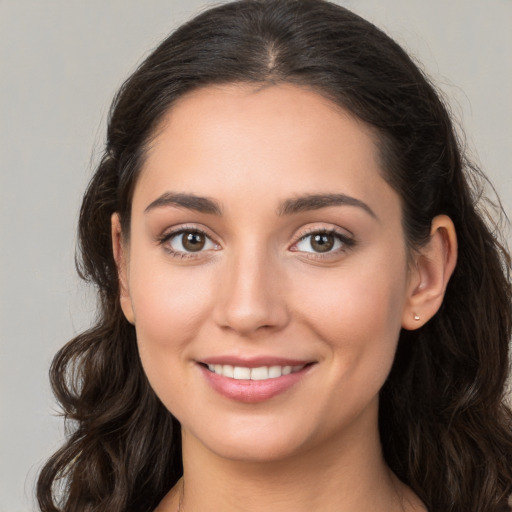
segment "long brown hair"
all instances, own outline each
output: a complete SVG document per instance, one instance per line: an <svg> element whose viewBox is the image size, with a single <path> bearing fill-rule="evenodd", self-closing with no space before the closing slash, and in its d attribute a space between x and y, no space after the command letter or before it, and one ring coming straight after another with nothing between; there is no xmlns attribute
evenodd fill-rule
<svg viewBox="0 0 512 512"><path fill-rule="evenodd" d="M458 233L459 258L439 313L419 330L401 333L394 365L381 393L379 426L385 457L392 470L417 493L432 512L501 512L507 509L507 498L512 490L512 415L505 402L512 320L510 258L499 239L499 231L484 219L481 185L486 179L465 157L447 110L427 78L396 43L370 23L343 8L322 0L241 0L210 9L178 29L158 46L121 88L111 107L105 152L85 194L80 214L78 266L81 277L97 285L99 301L98 317L94 327L69 342L56 356L51 368L51 383L69 426L68 442L42 468L36 489L42 512L152 511L182 473L179 424L158 400L148 383L139 360L134 329L123 317L119 304L118 276L111 249L110 220L112 213L119 212L124 230L128 232L132 194L148 143L159 121L178 98L197 88L219 83L290 83L311 87L371 126L377 132L384 176L401 197L404 229L410 248L420 247L428 238L433 217L442 213L451 217Z"/></svg>

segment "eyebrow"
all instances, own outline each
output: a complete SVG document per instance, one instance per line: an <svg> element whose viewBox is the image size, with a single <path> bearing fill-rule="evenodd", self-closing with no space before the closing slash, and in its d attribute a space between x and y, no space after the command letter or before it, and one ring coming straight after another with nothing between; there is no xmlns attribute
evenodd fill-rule
<svg viewBox="0 0 512 512"><path fill-rule="evenodd" d="M184 208L206 214L221 215L222 211L220 205L214 200L204 197L197 196L193 194L178 193L166 192L160 196L145 208L145 213L160 207L172 206Z"/></svg>
<svg viewBox="0 0 512 512"><path fill-rule="evenodd" d="M352 206L361 208L371 216L376 219L378 218L374 211L365 203L362 201L353 197L342 194L314 194L301 196L296 198L287 200L282 204L278 210L278 215L290 215L306 211L316 210L333 206Z"/></svg>
<svg viewBox="0 0 512 512"><path fill-rule="evenodd" d="M277 210L278 215L282 216L287 215L291 215L302 212L316 210L333 206L352 206L361 208L375 219L379 219L374 212L367 204L360 200L344 194L308 194L291 199L285 200ZM171 206L184 208L206 214L218 215L222 215L222 209L217 201L206 197L197 196L193 194L166 192L160 196L146 207L145 213L157 208Z"/></svg>

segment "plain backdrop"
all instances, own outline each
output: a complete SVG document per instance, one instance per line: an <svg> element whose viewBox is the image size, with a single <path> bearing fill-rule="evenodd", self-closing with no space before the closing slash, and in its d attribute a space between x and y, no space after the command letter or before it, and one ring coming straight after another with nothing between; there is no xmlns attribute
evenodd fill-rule
<svg viewBox="0 0 512 512"><path fill-rule="evenodd" d="M208 3L197 0L0 0L0 465L0 512L34 511L33 491L35 476L43 461L62 443L64 432L48 383L48 369L53 355L61 345L89 325L94 313L94 297L74 274L75 231L80 199L102 147L106 114L114 92L145 55L169 32ZM449 99L455 116L465 128L469 149L497 187L509 216L512 212L512 0L338 0L387 31L416 57Z"/></svg>

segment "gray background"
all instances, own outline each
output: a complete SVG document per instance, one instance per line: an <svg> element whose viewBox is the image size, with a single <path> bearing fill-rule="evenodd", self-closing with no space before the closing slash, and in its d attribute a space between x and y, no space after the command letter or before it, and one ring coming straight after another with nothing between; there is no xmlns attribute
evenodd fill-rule
<svg viewBox="0 0 512 512"><path fill-rule="evenodd" d="M63 441L62 421L54 416L56 407L50 393L47 372L53 354L65 342L88 325L95 309L92 295L75 277L73 261L77 215L81 195L102 147L105 117L113 94L136 64L172 29L207 3L203 1L179 0L0 0L0 387L0 512L33 511L33 481L40 465ZM448 97L456 117L465 129L470 150L497 186L509 216L512 212L512 54L512 0L339 0L386 30L416 56Z"/></svg>

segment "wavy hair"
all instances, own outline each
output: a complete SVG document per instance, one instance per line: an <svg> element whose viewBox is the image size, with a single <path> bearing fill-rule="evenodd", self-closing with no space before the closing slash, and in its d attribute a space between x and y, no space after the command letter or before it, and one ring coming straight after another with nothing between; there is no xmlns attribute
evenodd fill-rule
<svg viewBox="0 0 512 512"><path fill-rule="evenodd" d="M241 0L211 8L182 26L159 45L121 87L111 106L105 152L84 196L79 222L78 270L82 278L95 284L99 296L97 324L62 347L51 364L51 383L68 425L68 441L45 464L38 479L37 495L42 512L151 512L182 473L180 425L160 402L149 385L139 359L134 328L125 320L119 305L118 275L112 252L110 219L118 211L125 233L129 232L131 198L148 144L158 124L177 99L195 89L213 84L236 83L273 84L286 83L309 87L371 126L377 135L383 176L401 197L405 237L411 250L427 242L433 216L446 213L456 225L459 249L458 262L439 312L419 330L401 332L394 364L380 395L379 428L386 461L399 478L413 489L431 511L456 512L504 512L512 487L512 416L505 399L512 321L510 259L495 224L486 221L481 189L486 178L467 160L447 109L428 79L399 45L373 25L344 8L322 0Z"/></svg>

